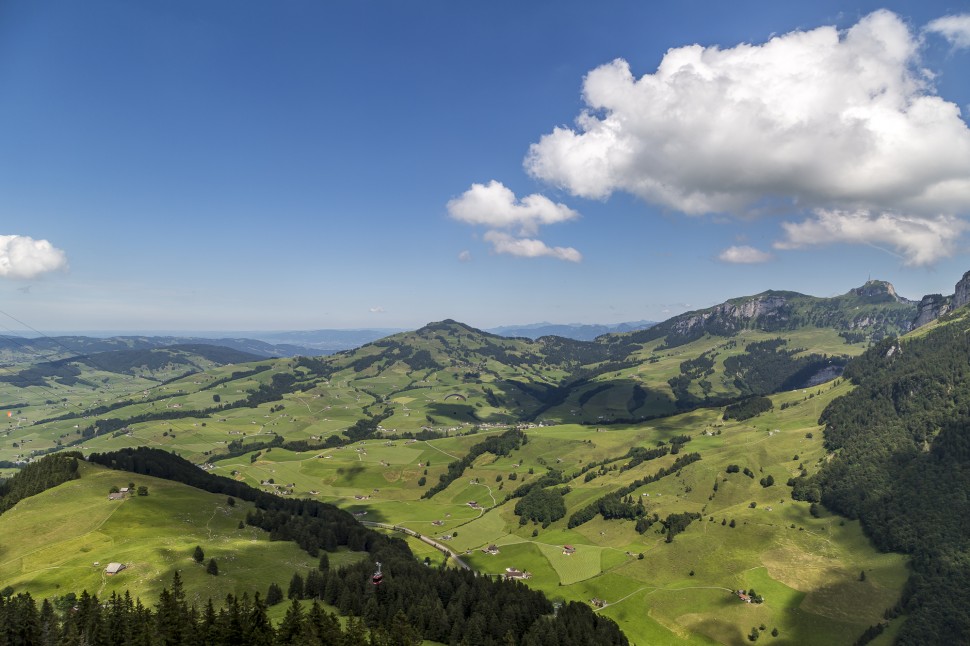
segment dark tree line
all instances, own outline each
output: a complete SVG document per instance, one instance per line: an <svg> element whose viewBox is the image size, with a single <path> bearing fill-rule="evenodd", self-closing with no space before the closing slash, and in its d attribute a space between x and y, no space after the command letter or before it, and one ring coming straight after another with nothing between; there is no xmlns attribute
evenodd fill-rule
<svg viewBox="0 0 970 646"><path fill-rule="evenodd" d="M728 405L725 409L723 416L724 420L734 419L741 421L752 418L762 413L773 409L773 404L770 398L763 396L754 396L743 400L734 404Z"/></svg>
<svg viewBox="0 0 970 646"><path fill-rule="evenodd" d="M127 594L115 594L103 601L85 591L74 598L73 604L58 609L46 598L39 604L26 592L9 598L0 597L0 646L189 646L292 645L321 646L351 646L363 644L378 646L414 645L421 642L417 634L402 618L388 628L377 627L369 634L361 618L351 618L343 629L336 615L325 611L315 602L305 611L298 602L293 604L278 627L273 627L266 614L266 606L258 595L227 596L221 608L216 610L211 600L202 608L188 604L180 578L176 572L171 588L162 591L157 605L153 609Z"/></svg>
<svg viewBox="0 0 970 646"><path fill-rule="evenodd" d="M78 477L78 459L83 457L79 452L63 452L46 456L41 459L27 464L17 473L10 478L0 481L0 514L8 510L21 500Z"/></svg>

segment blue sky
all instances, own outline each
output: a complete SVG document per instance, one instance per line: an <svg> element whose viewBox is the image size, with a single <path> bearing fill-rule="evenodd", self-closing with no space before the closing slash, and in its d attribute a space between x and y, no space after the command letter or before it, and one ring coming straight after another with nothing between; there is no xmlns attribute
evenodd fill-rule
<svg viewBox="0 0 970 646"><path fill-rule="evenodd" d="M480 327L518 323L653 320L772 288L824 296L840 294L872 277L891 281L908 298L947 292L970 266L970 211L970 7L966 3L726 2L166 2L9 0L0 11L0 330L272 330L365 327L412 327L449 317Z"/></svg>

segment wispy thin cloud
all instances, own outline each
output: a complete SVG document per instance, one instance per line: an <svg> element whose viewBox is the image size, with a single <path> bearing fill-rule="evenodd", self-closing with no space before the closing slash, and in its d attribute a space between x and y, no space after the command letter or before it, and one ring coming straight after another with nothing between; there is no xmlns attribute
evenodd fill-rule
<svg viewBox="0 0 970 646"><path fill-rule="evenodd" d="M505 233L497 231L489 231L484 235L484 239L492 244L493 252L528 258L549 257L572 262L581 262L582 254L577 250L571 247L550 247L540 240L524 238L517 238Z"/></svg>
<svg viewBox="0 0 970 646"><path fill-rule="evenodd" d="M906 265L915 266L930 265L955 253L957 240L968 228L968 223L963 219L953 216L924 217L886 213L874 214L864 210L846 212L818 210L813 217L799 223L787 222L782 224L786 237L773 245L777 249L791 249L835 243L863 244L875 247L901 257Z"/></svg>
<svg viewBox="0 0 970 646"><path fill-rule="evenodd" d="M773 259L772 254L747 245L732 246L724 250L719 254L718 259L725 263L738 264L755 264L767 262Z"/></svg>
<svg viewBox="0 0 970 646"><path fill-rule="evenodd" d="M934 20L927 24L925 28L926 31L940 34L954 47L959 49L970 48L970 14L955 15L945 16Z"/></svg>

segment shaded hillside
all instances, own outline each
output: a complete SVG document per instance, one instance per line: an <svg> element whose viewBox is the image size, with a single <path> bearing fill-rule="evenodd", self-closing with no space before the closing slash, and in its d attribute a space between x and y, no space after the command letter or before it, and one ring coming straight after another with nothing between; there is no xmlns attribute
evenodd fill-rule
<svg viewBox="0 0 970 646"><path fill-rule="evenodd" d="M886 339L849 364L844 374L856 385L854 391L829 405L822 414L827 448L838 452L815 479L795 481L795 494L804 499L820 499L828 507L851 518L859 518L875 543L883 549L903 552L912 556L913 571L901 605L896 611L910 615L896 643L905 644L949 644L970 642L970 596L965 583L970 577L970 508L966 493L970 490L970 321L962 309L958 316L917 339Z"/></svg>

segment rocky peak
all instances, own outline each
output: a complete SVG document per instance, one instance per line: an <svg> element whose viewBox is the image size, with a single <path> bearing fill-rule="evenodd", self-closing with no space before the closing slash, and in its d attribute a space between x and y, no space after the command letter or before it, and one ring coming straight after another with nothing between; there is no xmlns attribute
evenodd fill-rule
<svg viewBox="0 0 970 646"><path fill-rule="evenodd" d="M870 300L874 302L890 302L911 303L911 301L898 295L893 285L887 281L877 280L868 280L863 286L856 288L850 290L849 294Z"/></svg>
<svg viewBox="0 0 970 646"><path fill-rule="evenodd" d="M940 294L925 295L919 303L917 316L913 323L913 328L917 328L933 321L947 313L970 303L970 272L968 270L956 284L954 294L950 296L944 296Z"/></svg>
<svg viewBox="0 0 970 646"><path fill-rule="evenodd" d="M956 309L970 303L970 270L963 275L963 277L956 284L952 304L952 309Z"/></svg>

